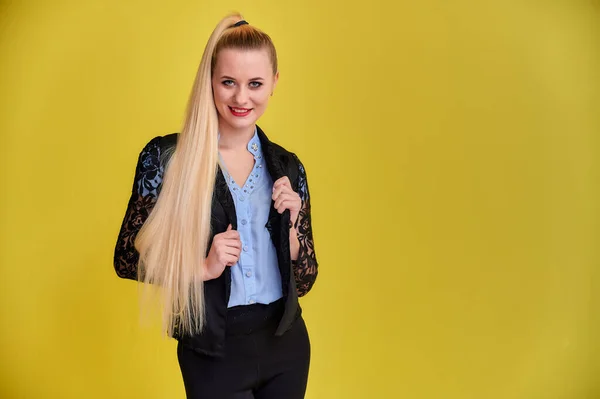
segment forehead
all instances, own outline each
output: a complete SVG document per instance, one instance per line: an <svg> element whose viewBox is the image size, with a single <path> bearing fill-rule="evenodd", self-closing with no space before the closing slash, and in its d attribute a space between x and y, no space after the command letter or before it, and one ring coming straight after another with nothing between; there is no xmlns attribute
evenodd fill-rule
<svg viewBox="0 0 600 399"><path fill-rule="evenodd" d="M270 58L267 49L254 50L226 49L220 51L217 57L215 68L215 76L219 77L223 75L227 75L231 77L242 78L246 77L251 78L262 76L266 77L272 70Z"/></svg>

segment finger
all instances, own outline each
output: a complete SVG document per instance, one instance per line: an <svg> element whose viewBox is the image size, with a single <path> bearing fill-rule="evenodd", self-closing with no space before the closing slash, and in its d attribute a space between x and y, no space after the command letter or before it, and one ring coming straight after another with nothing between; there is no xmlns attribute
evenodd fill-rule
<svg viewBox="0 0 600 399"><path fill-rule="evenodd" d="M273 193L290 192L294 192L288 179L284 182L279 182L279 184L274 184L273 187ZM287 177L284 178L287 179Z"/></svg>
<svg viewBox="0 0 600 399"><path fill-rule="evenodd" d="M224 257L226 267L227 266L232 266L236 264L239 258L240 257L229 255L228 255Z"/></svg>
<svg viewBox="0 0 600 399"><path fill-rule="evenodd" d="M218 249L222 249L231 248L241 249L242 247L242 241L238 239L226 238L220 241L218 245Z"/></svg>
<svg viewBox="0 0 600 399"><path fill-rule="evenodd" d="M236 230L227 230L227 231L221 234L221 237L225 239L239 239L239 232Z"/></svg>
<svg viewBox="0 0 600 399"><path fill-rule="evenodd" d="M288 201L283 201L277 208L276 206L277 211L281 214L287 209L290 209L290 211L292 210L290 206L292 202Z"/></svg>
<svg viewBox="0 0 600 399"><path fill-rule="evenodd" d="M278 197L277 199L280 201L287 200L293 200L297 197L295 193L291 191L285 191L287 192L282 192Z"/></svg>
<svg viewBox="0 0 600 399"><path fill-rule="evenodd" d="M222 242L223 248L232 248L241 249L242 245L240 240L236 240L228 239L230 240L225 240Z"/></svg>
<svg viewBox="0 0 600 399"><path fill-rule="evenodd" d="M296 195L290 194L283 194L276 200L274 205L276 209L283 203L287 203L291 210L292 209L299 209L299 205L300 203L299 199Z"/></svg>
<svg viewBox="0 0 600 399"><path fill-rule="evenodd" d="M232 247L225 247L227 248L223 248L222 256L232 256L239 257L240 253L241 253L241 249L236 248Z"/></svg>
<svg viewBox="0 0 600 399"><path fill-rule="evenodd" d="M276 181L273 186L273 190L275 190L278 188L283 187L287 187L291 189L291 184L289 178L286 176L284 176Z"/></svg>
<svg viewBox="0 0 600 399"><path fill-rule="evenodd" d="M279 198L275 201L274 206L277 210L278 209L280 208L285 200L286 199L280 198Z"/></svg>
<svg viewBox="0 0 600 399"><path fill-rule="evenodd" d="M288 177L289 176L284 176L278 179L274 182L274 186L277 187L281 185L288 185L291 187L290 181Z"/></svg>
<svg viewBox="0 0 600 399"><path fill-rule="evenodd" d="M294 191L289 188L283 188L282 190L278 189L275 193L274 191L273 197L272 197L274 201L282 200L288 198L292 198L297 195Z"/></svg>
<svg viewBox="0 0 600 399"><path fill-rule="evenodd" d="M281 194L283 191L282 186L278 187L273 187L273 191L272 198L273 200L277 200L277 199Z"/></svg>
<svg viewBox="0 0 600 399"><path fill-rule="evenodd" d="M231 231L232 229L232 224L229 224L226 231Z"/></svg>
<svg viewBox="0 0 600 399"><path fill-rule="evenodd" d="M239 258L239 251L236 250L232 248L230 249L224 250L220 253L218 258L222 263L226 263L232 260L233 259L235 264Z"/></svg>
<svg viewBox="0 0 600 399"><path fill-rule="evenodd" d="M299 211L301 207L301 202L299 201L295 198L283 202L284 203L285 207L291 211L292 212L299 212Z"/></svg>

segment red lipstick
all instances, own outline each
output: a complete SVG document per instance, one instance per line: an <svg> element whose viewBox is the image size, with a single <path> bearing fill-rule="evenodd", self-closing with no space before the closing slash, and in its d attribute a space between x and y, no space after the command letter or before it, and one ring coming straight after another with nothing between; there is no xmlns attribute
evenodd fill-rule
<svg viewBox="0 0 600 399"><path fill-rule="evenodd" d="M229 107L230 110L233 115L237 117L244 117L248 115L253 110L251 109L239 108L235 108Z"/></svg>

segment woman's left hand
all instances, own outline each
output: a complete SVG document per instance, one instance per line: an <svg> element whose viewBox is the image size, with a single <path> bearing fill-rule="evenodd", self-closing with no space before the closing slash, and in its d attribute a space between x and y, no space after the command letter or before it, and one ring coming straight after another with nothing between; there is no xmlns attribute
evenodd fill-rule
<svg viewBox="0 0 600 399"><path fill-rule="evenodd" d="M290 209L290 220L293 226L295 225L301 208L301 200L300 195L293 191L289 178L285 176L274 182L272 198L275 202L274 206L281 215L286 209Z"/></svg>

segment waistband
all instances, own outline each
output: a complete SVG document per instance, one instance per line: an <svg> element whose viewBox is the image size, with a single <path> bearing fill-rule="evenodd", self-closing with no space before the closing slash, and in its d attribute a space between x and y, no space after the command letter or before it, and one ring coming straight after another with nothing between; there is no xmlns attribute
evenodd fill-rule
<svg viewBox="0 0 600 399"><path fill-rule="evenodd" d="M235 335L246 335L256 331L265 329L271 327L275 330L285 310L285 300L282 298L268 305L262 304L257 304L236 306L228 309L227 312L226 335L230 336Z"/></svg>

